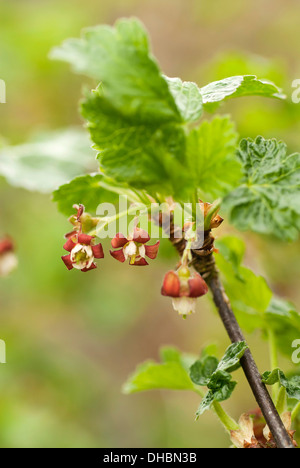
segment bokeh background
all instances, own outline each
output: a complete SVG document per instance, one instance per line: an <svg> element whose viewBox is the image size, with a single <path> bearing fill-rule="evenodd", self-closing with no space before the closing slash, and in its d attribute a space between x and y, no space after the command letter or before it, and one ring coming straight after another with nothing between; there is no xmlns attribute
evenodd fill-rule
<svg viewBox="0 0 300 468"><path fill-rule="evenodd" d="M49 196L10 187L4 180L0 178L0 235L7 233L16 239L20 267L8 278L0 281L0 337L7 343L7 364L0 366L0 447L228 447L228 438L212 414L207 413L195 423L194 412L199 402L197 396L188 393L156 392L130 396L121 395L121 385L139 362L149 358L157 359L160 346L170 343L187 352L198 353L207 342L218 343L221 353L229 343L222 326L208 299L201 301L196 315L183 322L172 309L170 302L158 294L165 270L173 267L176 259L166 243L157 262L141 271L105 259L97 271L86 275L65 269L61 261L63 235L69 228L66 219L58 213ZM232 112L241 136L265 136L285 139L291 151L300 149L300 105L291 103L292 81L300 77L299 46L299 25L300 5L297 0L254 0L250 2L214 0L12 0L0 0L0 77L7 83L7 104L0 105L1 139L11 144L23 143L36 131L54 130L82 123L77 111L83 84L90 84L86 78L72 74L67 65L48 60L49 50L67 37L78 36L82 28L100 23L113 23L118 17L135 15L143 21L150 33L154 52L166 74L197 82L200 86L233 74L253 74L273 80L289 95L286 103L268 101L258 98L244 98L226 105L222 112ZM288 245L247 234L247 264L267 277L270 284L276 292L300 305L299 272L299 242ZM255 408L255 402L240 370L235 397L224 405L236 419L242 412ZM267 347L258 333L248 337L261 371L269 368ZM222 232L234 232L225 223ZM287 369L291 364L288 359L281 363Z"/></svg>

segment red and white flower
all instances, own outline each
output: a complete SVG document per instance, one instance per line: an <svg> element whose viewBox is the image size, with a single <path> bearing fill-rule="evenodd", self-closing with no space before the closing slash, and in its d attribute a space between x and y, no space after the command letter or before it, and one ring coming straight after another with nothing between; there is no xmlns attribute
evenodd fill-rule
<svg viewBox="0 0 300 468"><path fill-rule="evenodd" d="M153 245L145 245L149 242L150 238L149 234L145 230L135 227L133 234L127 238L121 233L117 233L115 237L111 240L112 247L119 250L110 251L111 256L121 262L125 262L128 258L130 265L142 266L148 265L145 256L151 259L155 259L158 253L160 241Z"/></svg>
<svg viewBox="0 0 300 468"><path fill-rule="evenodd" d="M0 240L0 277L4 277L9 275L17 266L18 265L18 261L16 256L14 252L14 245L11 239L7 238L3 238L5 239Z"/></svg>
<svg viewBox="0 0 300 468"><path fill-rule="evenodd" d="M68 269L70 270L74 268L86 272L96 268L97 266L94 262L95 259L99 259L104 258L103 248L101 244L93 245L94 237L86 234L78 233L74 232L70 234L69 233L67 242L64 245L64 249L70 253L68 255L62 256L62 259Z"/></svg>
<svg viewBox="0 0 300 468"><path fill-rule="evenodd" d="M187 266L181 266L178 271L170 271L166 273L161 291L162 295L172 297L173 308L181 315L186 316L192 313L195 313L196 303L197 298L208 293L208 286L199 273L192 274Z"/></svg>

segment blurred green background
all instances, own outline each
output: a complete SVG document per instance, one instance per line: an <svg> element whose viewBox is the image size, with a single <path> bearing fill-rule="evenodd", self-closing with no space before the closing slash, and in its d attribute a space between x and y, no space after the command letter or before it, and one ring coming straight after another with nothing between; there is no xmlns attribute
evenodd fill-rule
<svg viewBox="0 0 300 468"><path fill-rule="evenodd" d="M165 243L158 261L146 269L132 269L106 258L95 272L84 275L76 271L68 272L61 262L63 235L69 228L67 221L59 214L48 196L13 188L0 178L0 235L9 234L17 241L19 269L0 283L0 337L7 343L7 365L0 365L0 447L228 447L228 438L212 414L207 413L195 423L194 412L199 402L197 396L186 393L155 392L129 396L121 395L121 385L138 363L145 359L157 358L160 345L172 344L187 352L197 353L209 341L218 343L221 353L229 343L222 326L208 299L199 302L197 314L184 322L172 309L170 301L158 294L165 269L173 268L176 258ZM113 23L118 17L135 15L144 22L150 34L154 52L166 74L195 81L200 85L235 74L254 74L274 80L289 95L286 103L266 101L259 98L244 98L226 105L222 112L232 112L241 135L283 138L292 150L300 150L300 105L291 103L292 81L300 77L299 50L299 24L300 6L298 0L254 0L250 2L195 0L27 0L0 0L0 77L7 83L7 104L0 106L1 138L12 144L24 142L36 131L53 130L81 123L77 110L83 84L90 84L87 79L72 74L67 65L48 60L49 50L66 38L79 35L81 28L100 23ZM300 305L299 272L299 243L287 245L246 234L248 265L265 275L276 292ZM240 370L237 376L239 383L233 399L223 405L237 418L243 412L255 408L255 402ZM248 338L262 372L269 368L267 346L258 334ZM222 232L233 232L225 223ZM292 366L288 359L282 366Z"/></svg>

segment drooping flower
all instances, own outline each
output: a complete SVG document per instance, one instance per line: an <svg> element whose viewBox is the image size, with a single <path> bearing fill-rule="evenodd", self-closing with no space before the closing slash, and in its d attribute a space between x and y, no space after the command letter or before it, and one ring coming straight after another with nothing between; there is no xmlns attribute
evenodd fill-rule
<svg viewBox="0 0 300 468"><path fill-rule="evenodd" d="M104 258L103 248L101 244L94 245L94 236L92 236L85 234L73 232L68 235L67 241L63 246L66 251L70 252L68 255L62 256L62 259L68 269L70 270L74 268L86 272L96 268L97 266L94 262L95 259L99 259Z"/></svg>
<svg viewBox="0 0 300 468"><path fill-rule="evenodd" d="M181 315L186 316L192 313L195 313L196 303L197 298L202 296L208 293L208 287L206 283L199 273L191 274L190 269L186 266L182 266L176 271L170 271L166 273L161 291L162 295L172 297L173 308Z"/></svg>
<svg viewBox="0 0 300 468"><path fill-rule="evenodd" d="M129 265L142 266L148 265L145 256L151 259L155 259L158 253L159 246L160 242L156 242L156 244L152 245L146 245L150 240L150 236L145 230L135 227L132 235L127 238L121 233L117 233L111 242L112 247L118 250L110 251L111 256L116 259L122 263L129 259Z"/></svg>
<svg viewBox="0 0 300 468"><path fill-rule="evenodd" d="M18 261L14 251L14 245L11 239L7 238L3 238L5 239L0 240L0 277L4 277L9 275L17 266L18 265Z"/></svg>

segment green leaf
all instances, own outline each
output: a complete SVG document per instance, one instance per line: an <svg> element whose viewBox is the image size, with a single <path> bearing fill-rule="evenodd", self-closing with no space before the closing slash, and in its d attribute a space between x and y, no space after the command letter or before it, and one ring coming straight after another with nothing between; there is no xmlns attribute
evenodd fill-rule
<svg viewBox="0 0 300 468"><path fill-rule="evenodd" d="M223 386L228 384L232 379L232 378L231 374L227 372L222 370L216 369L216 370L211 376L207 385L208 388L212 390L218 390L222 388Z"/></svg>
<svg viewBox="0 0 300 468"><path fill-rule="evenodd" d="M82 114L87 121L91 136L99 153L99 158L102 172L107 176L121 183L125 182L138 189L145 189L152 195L158 191L166 196L180 194L188 189L189 174L186 168L186 136L183 124L199 119L202 111L202 97L195 83L183 83L178 79L164 78L150 52L147 35L141 23L134 19L118 21L114 28L101 26L87 30L81 39L72 39L64 43L61 47L54 50L52 56L71 63L77 71L97 79L102 84L91 95L87 96L82 106Z"/></svg>
<svg viewBox="0 0 300 468"><path fill-rule="evenodd" d="M224 236L221 240L217 240L219 253L223 256L225 260L231 264L235 272L235 276L239 277L239 270L244 258L246 248L245 244L242 239L232 236Z"/></svg>
<svg viewBox="0 0 300 468"><path fill-rule="evenodd" d="M239 157L243 165L244 180L241 186L228 195L224 202L229 212L231 221L240 230L250 230L263 234L273 235L283 240L293 240L297 238L300 227L300 153L287 155L287 148L284 143L258 137L255 141L250 139L242 141L240 145Z"/></svg>
<svg viewBox="0 0 300 468"><path fill-rule="evenodd" d="M200 190L201 196L205 195L205 198L213 200L226 194L236 187L241 178L241 165L236 155L236 151L238 135L237 135L234 124L230 121L229 117L223 117L217 116L211 121L205 121L197 128L191 131L187 138L187 162L192 184Z"/></svg>
<svg viewBox="0 0 300 468"><path fill-rule="evenodd" d="M300 316L293 305L289 302L272 296L272 292L265 281L261 276L257 276L250 270L241 265L244 256L245 246L241 239L231 236L226 236L216 242L219 253L215 255L217 265L221 272L226 292L230 299L234 311L238 319L240 326L249 332L259 329L263 331L266 338L268 337L268 329L273 331L278 349L284 354L290 357L292 352L291 343L300 336Z"/></svg>
<svg viewBox="0 0 300 468"><path fill-rule="evenodd" d="M217 358L213 356L206 356L202 359L197 361L191 366L190 371L190 377L193 382L197 385L203 386L207 386L213 373L215 372L218 366L218 362L219 362Z"/></svg>
<svg viewBox="0 0 300 468"><path fill-rule="evenodd" d="M221 402L226 400L230 398L237 384L236 382L232 381L223 385L220 389L214 390L209 390L208 392L201 402L201 403L196 413L196 419L198 419L200 415L202 415L205 411L210 409L211 406L214 401Z"/></svg>
<svg viewBox="0 0 300 468"><path fill-rule="evenodd" d="M228 383L231 379L230 373L238 369L240 365L240 359L244 354L248 347L245 341L242 341L231 344L226 350L224 355L220 361L216 358L217 357L205 355L201 359L194 362L190 369L190 375L191 379L196 385L205 386L211 389L216 389L221 387L224 383Z"/></svg>
<svg viewBox="0 0 300 468"><path fill-rule="evenodd" d="M278 349L284 354L289 357L291 356L292 350L291 346L294 340L299 339L300 333L300 315L296 310L293 304L285 300L274 297L271 302L265 314L265 330L271 329L273 331Z"/></svg>
<svg viewBox="0 0 300 468"><path fill-rule="evenodd" d="M221 272L226 292L230 299L234 311L241 327L249 332L259 329L263 331L266 338L268 337L268 329L273 331L278 349L285 355L290 356L292 352L291 343L300 336L300 316L293 305L289 302L272 296L272 292L265 281L261 276L257 276L250 270L241 265L244 256L245 246L241 239L231 236L226 236L216 242L219 253L215 255L217 265Z"/></svg>
<svg viewBox="0 0 300 468"><path fill-rule="evenodd" d="M222 80L213 82L202 88L201 87L201 92L203 99L204 107L209 104L223 101L230 98L255 95L259 96L276 98L281 99L285 98L280 89L276 87L273 83L267 80L259 80L255 75L246 75L242 76L234 76L226 78Z"/></svg>
<svg viewBox="0 0 300 468"><path fill-rule="evenodd" d="M230 398L237 384L237 382L233 381L231 381L224 384L217 390L211 390L213 391L214 399L215 401L220 402L224 401Z"/></svg>
<svg viewBox="0 0 300 468"><path fill-rule="evenodd" d="M96 170L97 166L95 159L95 153L91 148L91 143L86 132L80 129L68 129L68 130L46 133L40 135L31 142L15 146L0 148L0 175L4 176L11 185L24 188L28 190L46 193L50 193L59 186L78 175Z"/></svg>
<svg viewBox="0 0 300 468"><path fill-rule="evenodd" d="M240 359L244 354L248 347L245 341L240 341L242 342L237 342L230 345L227 349L223 357L219 363L217 369L217 371L233 372L239 368L240 364Z"/></svg>
<svg viewBox="0 0 300 468"><path fill-rule="evenodd" d="M203 358L207 356L211 356L216 357L218 354L218 345L215 343L209 343L202 349L201 354L201 358Z"/></svg>
<svg viewBox="0 0 300 468"><path fill-rule="evenodd" d="M185 390L193 390L194 387L187 370L187 363L186 359L191 359L173 348L164 348L161 352L163 360L163 363L157 363L152 361L146 362L137 367L136 371L129 378L123 387L123 392L129 394L147 390L160 389Z"/></svg>
<svg viewBox="0 0 300 468"><path fill-rule="evenodd" d="M191 82L184 82L179 78L174 78L164 77L168 84L171 95L172 94L178 109L184 122L193 122L198 120L201 116L203 111L202 100L202 96L200 91L198 87L195 83Z"/></svg>
<svg viewBox="0 0 300 468"><path fill-rule="evenodd" d="M219 269L220 269L226 293L229 297L232 306L241 327L250 333L255 329L264 327L264 314L270 303L272 296L272 292L268 286L264 278L256 275L249 269L240 265L243 259L243 255L244 249L242 241L232 236L227 236L217 241L216 245L220 253L215 255L216 262Z"/></svg>
<svg viewBox="0 0 300 468"><path fill-rule="evenodd" d="M144 123L180 121L181 117L167 84L150 52L147 34L141 23L136 19L123 19L116 22L115 27L99 26L87 29L81 39L71 39L64 42L62 46L54 49L51 54L52 58L62 60L70 63L76 71L102 82L106 97L112 105L124 115L131 116Z"/></svg>
<svg viewBox="0 0 300 468"><path fill-rule="evenodd" d="M277 368L271 372L265 372L262 376L262 380L264 384L269 385L273 385L279 382L282 386L286 388L287 396L292 399L300 400L300 376L297 375L287 379L285 375L281 370Z"/></svg>
<svg viewBox="0 0 300 468"><path fill-rule="evenodd" d="M200 360L196 361L190 369L190 375L191 379L196 385L207 386L209 390L205 397L203 399L196 413L196 419L205 411L209 409L214 401L221 402L227 400L231 395L237 383L233 381L230 373L238 369L240 365L240 359L243 355L248 347L244 341L241 342L234 343L229 346L220 362L214 357L210 356L206 356Z"/></svg>
<svg viewBox="0 0 300 468"><path fill-rule="evenodd" d="M177 125L173 125L157 123L146 123L139 119L126 116L113 107L103 95L103 91L101 86L82 103L82 113L88 124L92 139L95 143L95 148L100 151L98 156L102 170L106 175L120 182L125 182L138 189L158 190L171 194L185 185L184 172L185 136L183 128Z"/></svg>
<svg viewBox="0 0 300 468"><path fill-rule="evenodd" d="M167 347L162 347L160 350L160 358L162 363L176 362L179 363L188 373L191 366L195 361L195 356L187 353L183 353L181 352L176 348L169 346L165 346Z"/></svg>
<svg viewBox="0 0 300 468"><path fill-rule="evenodd" d="M196 412L196 419L197 419L206 411L210 409L212 404L214 401L214 393L211 391L209 391L202 400Z"/></svg>
<svg viewBox="0 0 300 468"><path fill-rule="evenodd" d="M187 390L193 390L193 385L188 375L181 365L175 362L172 362L164 364L158 364L153 362L149 362L141 365L137 368L135 373L128 380L123 387L123 392L126 394L130 394L142 391L158 389Z"/></svg>
<svg viewBox="0 0 300 468"><path fill-rule="evenodd" d="M106 183L106 179L100 174L89 174L87 175L81 176L74 179L70 182L59 187L53 194L53 201L57 202L59 211L66 215L70 215L74 211L72 208L74 204L83 204L88 212L96 213L97 208L100 203L115 203L119 200L117 194L109 190L110 186Z"/></svg>
<svg viewBox="0 0 300 468"><path fill-rule="evenodd" d="M262 382L266 385L273 385L279 382L280 382L280 378L283 378L284 380L284 374L281 370L277 368L272 371L267 371L262 374Z"/></svg>
<svg viewBox="0 0 300 468"><path fill-rule="evenodd" d="M181 356L182 358L181 352L176 348L167 346L160 349L160 356L162 363L175 362L181 362Z"/></svg>

